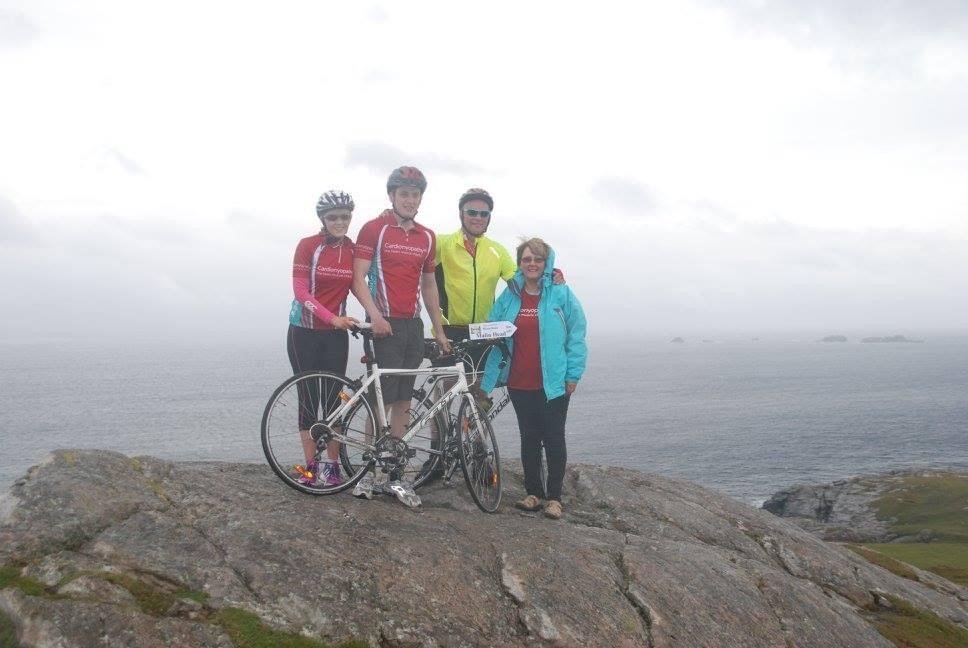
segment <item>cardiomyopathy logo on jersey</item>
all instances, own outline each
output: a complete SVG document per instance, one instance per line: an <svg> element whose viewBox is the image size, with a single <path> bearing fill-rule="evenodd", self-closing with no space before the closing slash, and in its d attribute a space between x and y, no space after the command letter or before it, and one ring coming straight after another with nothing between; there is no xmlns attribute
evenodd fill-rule
<svg viewBox="0 0 968 648"><path fill-rule="evenodd" d="M315 271L319 274L332 277L352 277L352 269L339 267L318 265Z"/></svg>
<svg viewBox="0 0 968 648"><path fill-rule="evenodd" d="M530 318L536 318L538 315L538 308L524 308L519 311L519 317Z"/></svg>
<svg viewBox="0 0 968 648"><path fill-rule="evenodd" d="M416 246L410 246L397 243L389 243L384 246L384 250L388 252L400 253L412 256L417 256L424 257L427 253L427 248Z"/></svg>

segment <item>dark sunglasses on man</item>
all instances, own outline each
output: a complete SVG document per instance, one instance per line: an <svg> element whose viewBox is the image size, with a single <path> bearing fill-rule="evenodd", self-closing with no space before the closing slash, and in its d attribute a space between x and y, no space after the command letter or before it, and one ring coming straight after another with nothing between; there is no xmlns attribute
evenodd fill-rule
<svg viewBox="0 0 968 648"><path fill-rule="evenodd" d="M491 214L491 211L487 210L465 209L463 213L467 216L474 217L488 218Z"/></svg>

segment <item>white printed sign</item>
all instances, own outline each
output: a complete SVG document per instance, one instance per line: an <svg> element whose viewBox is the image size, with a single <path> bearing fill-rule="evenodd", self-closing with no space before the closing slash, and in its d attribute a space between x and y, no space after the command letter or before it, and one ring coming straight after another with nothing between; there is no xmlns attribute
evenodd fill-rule
<svg viewBox="0 0 968 648"><path fill-rule="evenodd" d="M501 338L506 338L512 336L516 329L513 323L506 321L497 321L495 322L489 322L473 324L469 324L469 337L473 340L483 340Z"/></svg>

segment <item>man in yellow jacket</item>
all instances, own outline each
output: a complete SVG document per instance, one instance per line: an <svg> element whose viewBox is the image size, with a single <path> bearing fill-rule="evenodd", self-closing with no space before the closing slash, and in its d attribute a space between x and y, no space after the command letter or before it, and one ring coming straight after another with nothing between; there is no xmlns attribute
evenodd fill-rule
<svg viewBox="0 0 968 648"><path fill-rule="evenodd" d="M512 278L517 269L516 264L506 248L486 236L493 208L493 199L485 189L471 187L459 198L459 216L462 227L455 232L438 236L436 251L436 274L441 306L445 320L444 333L453 341L468 338L468 324L485 321L494 303L498 281Z"/></svg>

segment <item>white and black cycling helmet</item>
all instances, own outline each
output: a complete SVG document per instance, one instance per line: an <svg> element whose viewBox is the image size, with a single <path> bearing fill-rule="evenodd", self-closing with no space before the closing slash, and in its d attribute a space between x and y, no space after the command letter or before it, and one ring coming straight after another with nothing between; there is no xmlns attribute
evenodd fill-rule
<svg viewBox="0 0 968 648"><path fill-rule="evenodd" d="M351 195L342 191L330 190L321 195L316 205L316 212L318 217L322 220L325 213L334 209L348 209L352 212L355 205Z"/></svg>

